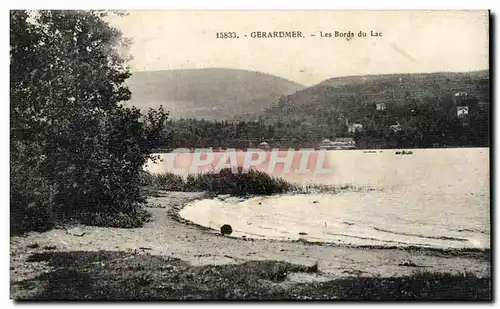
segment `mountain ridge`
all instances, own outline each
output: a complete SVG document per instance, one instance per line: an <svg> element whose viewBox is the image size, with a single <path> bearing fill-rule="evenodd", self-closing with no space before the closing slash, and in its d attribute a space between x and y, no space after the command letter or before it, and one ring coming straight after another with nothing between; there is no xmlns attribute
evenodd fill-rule
<svg viewBox="0 0 500 309"><path fill-rule="evenodd" d="M302 85L286 79L262 72L233 69L215 68L199 69L164 70L132 72L132 76L125 82L132 94L131 100L123 104L127 106L135 106L144 111L150 108L156 108L161 105L170 112L172 118L184 118L189 117L216 120L230 119L243 114L251 114L258 113L267 108L281 96L293 93L306 87Z"/></svg>

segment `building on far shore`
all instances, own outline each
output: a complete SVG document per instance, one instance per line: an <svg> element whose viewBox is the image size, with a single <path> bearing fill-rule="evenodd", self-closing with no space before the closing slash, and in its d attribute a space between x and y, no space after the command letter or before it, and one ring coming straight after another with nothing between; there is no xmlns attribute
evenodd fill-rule
<svg viewBox="0 0 500 309"><path fill-rule="evenodd" d="M352 149L356 148L356 143L353 138L349 137L342 137L340 138L336 138L333 142L329 139L325 139L320 142L319 147L321 149Z"/></svg>
<svg viewBox="0 0 500 309"><path fill-rule="evenodd" d="M385 103L376 103L376 110L378 111L382 111L386 110L387 106Z"/></svg>
<svg viewBox="0 0 500 309"><path fill-rule="evenodd" d="M457 117L463 117L469 114L469 110L468 106L457 106Z"/></svg>
<svg viewBox="0 0 500 309"><path fill-rule="evenodd" d="M348 126L348 132L351 133L361 132L363 129L363 125L360 123L353 123Z"/></svg>
<svg viewBox="0 0 500 309"><path fill-rule="evenodd" d="M259 148L264 150L268 150L270 147L268 143L266 142L262 142L259 144Z"/></svg>
<svg viewBox="0 0 500 309"><path fill-rule="evenodd" d="M348 129L348 132L351 133L361 132L363 129L363 125L361 123L357 122L350 124L349 119L346 118L345 122Z"/></svg>
<svg viewBox="0 0 500 309"><path fill-rule="evenodd" d="M331 149L332 147L332 141L329 139L323 139L319 144L319 148L322 149Z"/></svg>
<svg viewBox="0 0 500 309"><path fill-rule="evenodd" d="M336 138L333 142L335 149L352 149L356 148L356 143L352 137L343 137L339 138Z"/></svg>

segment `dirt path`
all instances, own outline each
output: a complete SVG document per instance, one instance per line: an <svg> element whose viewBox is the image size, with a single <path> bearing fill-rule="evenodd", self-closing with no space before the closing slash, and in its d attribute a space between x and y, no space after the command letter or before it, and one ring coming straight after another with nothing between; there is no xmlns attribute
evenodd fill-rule
<svg viewBox="0 0 500 309"><path fill-rule="evenodd" d="M204 229L194 225L180 222L172 217L178 209L191 200L202 197L197 193L172 192L160 197L149 199L153 221L138 229L103 228L83 226L65 230L57 229L42 233L31 233L25 236L11 237L11 280L16 281L32 278L44 271L48 271L48 267L42 263L26 263L26 259L33 253L50 250L65 251L96 251L101 250L134 252L140 254L160 255L179 258L193 265L212 265L241 263L251 260L278 260L298 264L311 265L318 261L320 272L324 278L336 278L350 276L380 276L387 277L411 274L417 271L427 271L459 273L470 272L482 277L490 275L490 263L485 252L447 252L418 249L381 249L323 245L295 242L284 242L269 240L246 240L221 236L217 232Z"/></svg>

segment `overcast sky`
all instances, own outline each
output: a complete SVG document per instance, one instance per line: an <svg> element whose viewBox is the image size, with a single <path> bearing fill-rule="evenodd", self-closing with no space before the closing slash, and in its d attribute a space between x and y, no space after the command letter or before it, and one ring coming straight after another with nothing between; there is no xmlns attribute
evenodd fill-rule
<svg viewBox="0 0 500 309"><path fill-rule="evenodd" d="M306 85L311 85L332 77L351 75L449 71L470 71L488 69L488 15L485 11L293 11L132 11L127 17L113 18L112 23L123 31L124 35L134 40L130 52L134 58L130 63L132 71L162 70L192 68L229 68L258 71L275 75ZM306 38L298 39L252 39L243 37L254 31L302 31ZM351 31L357 34L360 30L369 33L366 38L355 38L351 40L319 37L319 32L333 32L337 30L344 32ZM216 39L216 31L235 31L240 39ZM381 38L369 37L371 30L383 33Z"/></svg>

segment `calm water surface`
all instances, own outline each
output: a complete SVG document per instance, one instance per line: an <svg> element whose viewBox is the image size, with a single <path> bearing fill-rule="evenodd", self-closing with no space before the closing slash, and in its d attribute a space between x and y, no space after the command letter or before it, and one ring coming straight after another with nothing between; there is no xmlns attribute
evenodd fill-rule
<svg viewBox="0 0 500 309"><path fill-rule="evenodd" d="M204 200L193 202L182 210L181 215L189 220L218 230L222 224L232 224L234 235L257 238L294 239L302 238L307 240L360 245L412 245L442 247L463 247L490 248L489 148L469 148L465 149L413 149L413 155L395 155L394 150L372 153L367 153L361 150L337 151L328 151L328 158L333 170L333 175L280 175L285 179L301 184L314 183L336 185L350 184L362 189L358 192L348 191L333 195L320 194L306 195L290 195L252 198L247 200L227 199ZM167 167L164 163L147 166L151 172L165 172Z"/></svg>

